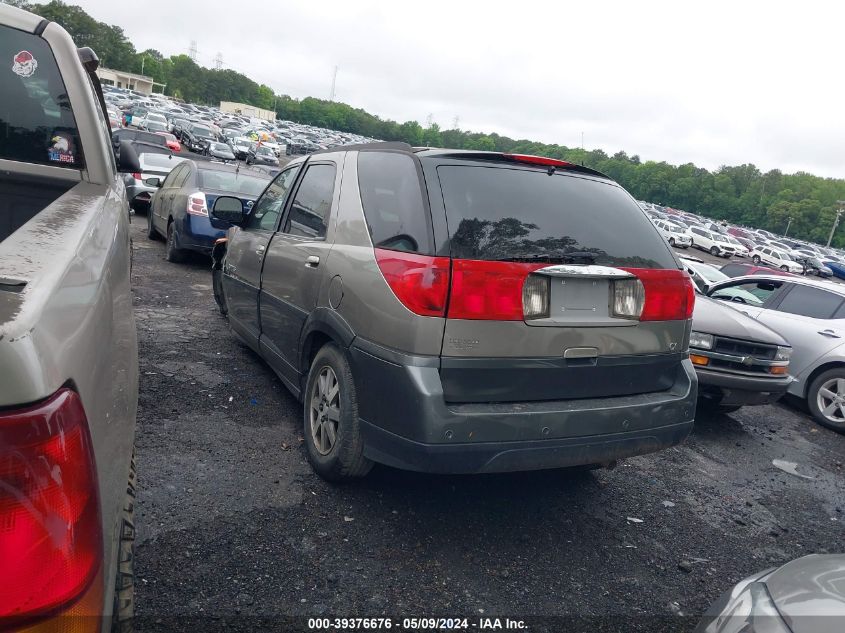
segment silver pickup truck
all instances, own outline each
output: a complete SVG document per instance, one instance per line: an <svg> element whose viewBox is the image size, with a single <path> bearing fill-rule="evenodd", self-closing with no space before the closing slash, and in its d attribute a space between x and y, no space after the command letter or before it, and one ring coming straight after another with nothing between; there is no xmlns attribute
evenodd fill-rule
<svg viewBox="0 0 845 633"><path fill-rule="evenodd" d="M102 94L94 72L98 62L91 49L77 49L65 29L30 13L0 3L0 629L39 626L38 630L124 630L132 615L132 564L134 477L133 456L138 380L137 344L130 288L129 216L124 184L114 157ZM130 146L121 156L122 167L132 171L138 158ZM92 615L70 625L63 619Z"/></svg>

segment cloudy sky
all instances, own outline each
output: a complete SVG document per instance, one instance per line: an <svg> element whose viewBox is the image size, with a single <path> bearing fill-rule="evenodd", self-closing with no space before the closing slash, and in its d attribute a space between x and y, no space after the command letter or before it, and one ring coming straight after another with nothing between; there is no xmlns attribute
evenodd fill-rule
<svg viewBox="0 0 845 633"><path fill-rule="evenodd" d="M219 51L226 65L293 97L329 97L333 70L337 65L337 99L386 118L425 122L430 114L441 127L450 127L457 116L460 129L491 132L572 146L599 147L611 153L621 150L649 159L706 166L752 162L762 169L802 170L830 177L845 177L845 32L845 4L826 1L783 2L717 1L691 3L674 1L526 2L320 0L304 2L196 0L147 0L136 4L106 0L74 0L99 20L121 26L139 50L154 48L166 54L186 53L192 39L197 41L199 63L211 67Z"/></svg>

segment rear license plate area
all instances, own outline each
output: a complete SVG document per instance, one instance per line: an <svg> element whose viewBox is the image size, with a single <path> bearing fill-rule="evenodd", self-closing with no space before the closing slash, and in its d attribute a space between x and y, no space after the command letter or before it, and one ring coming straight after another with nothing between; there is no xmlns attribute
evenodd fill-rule
<svg viewBox="0 0 845 633"><path fill-rule="evenodd" d="M609 316L610 290L610 282L606 279L553 278L551 283L550 316L557 321L563 321L577 323L595 321L606 321Z"/></svg>

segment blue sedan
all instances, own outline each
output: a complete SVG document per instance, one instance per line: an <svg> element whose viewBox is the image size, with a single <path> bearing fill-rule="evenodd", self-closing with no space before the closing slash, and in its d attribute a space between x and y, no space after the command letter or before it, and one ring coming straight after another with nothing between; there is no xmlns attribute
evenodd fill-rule
<svg viewBox="0 0 845 633"><path fill-rule="evenodd" d="M845 263L837 261L829 260L824 260L823 262L825 266L829 268L832 272L834 276L845 280Z"/></svg>
<svg viewBox="0 0 845 633"><path fill-rule="evenodd" d="M220 195L238 197L244 206L244 211L248 210L270 181L270 176L264 172L244 167L208 161L196 161L186 160L173 169L157 190L151 202L151 208L148 214L148 237L153 240L165 235L167 243L166 257L169 262L182 262L188 250L210 255L216 239L224 236L229 227L218 220L210 220L208 211Z"/></svg>

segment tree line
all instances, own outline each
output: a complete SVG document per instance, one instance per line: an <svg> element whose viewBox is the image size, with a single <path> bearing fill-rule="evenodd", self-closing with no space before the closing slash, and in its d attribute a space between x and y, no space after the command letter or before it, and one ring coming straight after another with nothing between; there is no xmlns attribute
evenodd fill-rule
<svg viewBox="0 0 845 633"><path fill-rule="evenodd" d="M63 25L79 46L89 46L97 52L103 66L125 71L144 74L165 85L165 94L198 104L218 105L220 101L244 102L265 109L274 109L280 119L348 132L389 141L403 141L415 146L430 146L546 155L595 168L615 179L638 199L660 204L783 234L788 224L789 235L824 244L835 218L839 200L845 200L845 180L819 177L805 172L786 174L777 169L762 173L755 165L722 166L712 171L691 164L673 165L666 162L641 161L639 157L622 152L610 155L600 149L588 150L456 129L441 129L435 122L425 127L416 121L396 122L341 103L308 97L300 99L280 94L234 70L204 68L185 54L166 57L158 51L150 49L138 52L119 27L97 21L79 7L57 0L44 3L32 3L27 0L5 0ZM845 246L844 234L834 236L834 245Z"/></svg>

